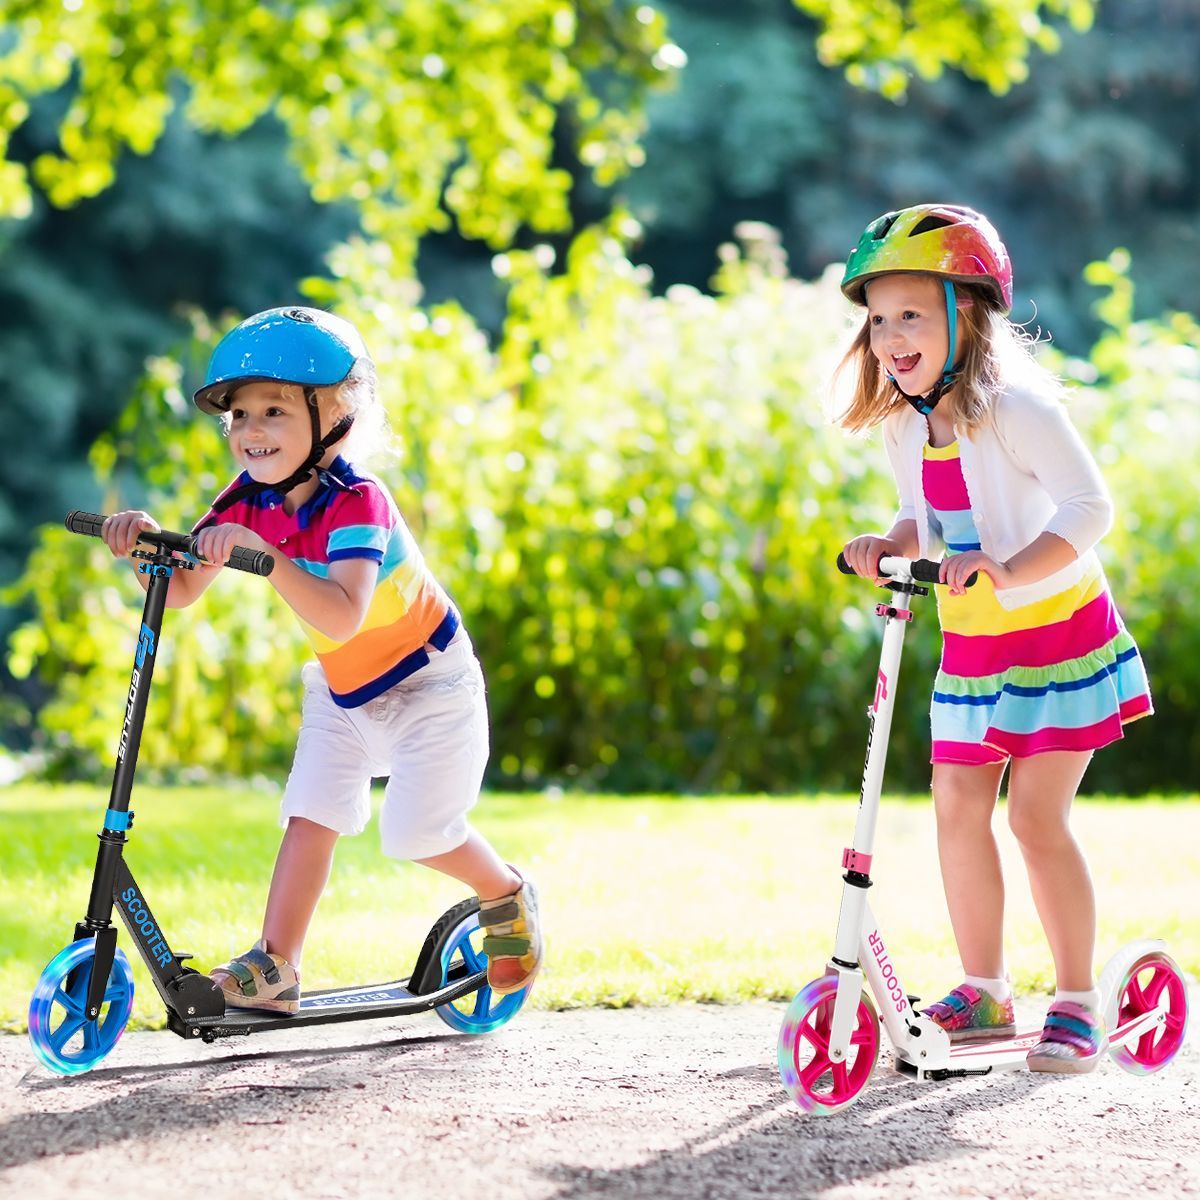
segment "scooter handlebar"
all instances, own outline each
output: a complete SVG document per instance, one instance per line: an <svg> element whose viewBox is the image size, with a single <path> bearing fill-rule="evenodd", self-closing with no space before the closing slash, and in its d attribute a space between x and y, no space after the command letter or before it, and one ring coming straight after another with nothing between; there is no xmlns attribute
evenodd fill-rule
<svg viewBox="0 0 1200 1200"><path fill-rule="evenodd" d="M274 566L274 558L270 554L241 547L233 547L226 565L234 569L262 576L270 575ZM196 551L196 535L160 530L156 532L142 532L138 540L180 551L198 558ZM66 516L65 523L67 529L76 534L100 537L106 516L74 510Z"/></svg>
<svg viewBox="0 0 1200 1200"><path fill-rule="evenodd" d="M940 563L930 560L883 556L879 561L878 570L881 578L907 578L923 583L940 584ZM841 573L851 575L856 573L846 560L843 553L839 552L837 559L837 567ZM966 581L965 587L974 586L978 578L978 572L973 572Z"/></svg>

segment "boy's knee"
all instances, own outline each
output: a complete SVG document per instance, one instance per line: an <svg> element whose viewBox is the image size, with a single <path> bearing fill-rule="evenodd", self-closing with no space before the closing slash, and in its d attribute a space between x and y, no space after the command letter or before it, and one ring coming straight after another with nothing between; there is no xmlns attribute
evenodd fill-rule
<svg viewBox="0 0 1200 1200"><path fill-rule="evenodd" d="M431 825L427 822L382 816L380 824L382 850L388 857L410 861L418 861L437 857L450 852L462 844L467 834L466 818L459 818L449 824Z"/></svg>

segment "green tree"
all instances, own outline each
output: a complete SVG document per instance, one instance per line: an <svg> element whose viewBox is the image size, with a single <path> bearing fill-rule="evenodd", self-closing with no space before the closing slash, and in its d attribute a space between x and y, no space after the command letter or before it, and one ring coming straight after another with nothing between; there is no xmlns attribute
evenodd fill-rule
<svg viewBox="0 0 1200 1200"><path fill-rule="evenodd" d="M775 234L761 225L743 228L740 247L725 247L713 297L680 286L659 297L626 253L638 230L622 218L581 233L564 265L544 247L499 256L495 267L510 282L508 320L496 349L458 305L423 308L380 244L353 241L334 255L332 279L310 281L312 298L336 306L362 328L380 367L381 395L402 445L378 464L434 568L460 605L487 672L493 723L492 784L526 786L557 781L622 789L785 789L852 784L862 754L864 693L878 649L870 589L833 571L833 556L849 534L888 525L896 499L878 439L849 440L827 421L826 382L851 316L838 299L836 271L814 284L790 279ZM1159 715L1104 757L1089 786L1113 790L1188 786L1197 745L1200 647L1188 605L1200 581L1191 490L1161 482L1187 479L1200 447L1200 327L1184 315L1134 322L1130 286L1120 260L1090 268L1108 330L1089 359L1056 358L1055 365L1076 386L1070 409L1100 459L1116 497L1120 522L1103 547L1117 602L1149 661ZM169 614L146 766L160 770L282 774L294 739L295 676L305 652L292 618L263 581L226 574L194 609ZM21 588L38 613L12 640L14 672L36 671L56 689L40 720L44 746L62 770L105 771L119 699L135 637L141 592L100 545L47 529ZM213 423L196 415L180 391L181 366L158 362L114 435L99 442L93 463L113 491L150 486L152 508L167 524L190 522L230 471ZM927 781L927 699L938 643L932 604L926 604L907 648L889 774L893 786L920 787Z"/></svg>
<svg viewBox="0 0 1200 1200"><path fill-rule="evenodd" d="M958 0L875 0L868 4L848 4L840 0L795 0L797 7L817 19L824 29L816 46L825 65L846 66L851 81L896 98L905 94L910 70L929 80L939 77L947 66L984 83L997 94L1026 79L1032 50L1056 51L1061 43L1059 31L1042 16L1065 17L1076 30L1088 29L1093 19L1094 0L977 0L967 5Z"/></svg>
<svg viewBox="0 0 1200 1200"><path fill-rule="evenodd" d="M1170 312L1153 319L1135 320L1135 294L1128 251L1118 249L1106 260L1088 265L1087 282L1104 293L1095 306L1105 330L1086 360L1050 353L1051 364L1077 389L1076 417L1100 462L1115 500L1116 521L1104 544L1104 558L1122 612L1146 659L1157 711L1148 729L1136 731L1141 745L1154 749L1102 760L1104 775L1091 784L1107 791L1141 792L1153 787L1193 788L1200 738L1197 699L1200 695L1200 624L1195 617L1195 591L1200 578L1200 524L1195 505L1194 465L1200 455L1200 323L1190 313Z"/></svg>
<svg viewBox="0 0 1200 1200"><path fill-rule="evenodd" d="M59 149L34 159L31 176L57 206L69 204L110 186L121 149L146 154L160 137L181 81L187 88L187 118L203 129L233 134L273 111L289 130L296 158L318 201L352 200L372 234L387 238L410 263L421 235L455 220L466 235L502 246L523 223L542 230L564 227L569 175L552 163L555 126L561 111L570 111L578 156L603 179L627 167L640 129L639 89L670 68L661 18L652 8L601 0L508 0L466 5L443 0L349 0L249 7L222 0L8 0L0 33L0 144L27 118L30 98L72 84L69 105L59 125ZM8 161L0 172L0 212L20 215L31 210L29 175L23 163Z"/></svg>
<svg viewBox="0 0 1200 1200"><path fill-rule="evenodd" d="M236 133L270 110L278 114L293 138L296 157L319 200L350 199L361 205L367 229L392 241L411 262L420 236L455 220L466 236L505 246L523 224L544 232L565 228L570 175L553 164L555 126L569 117L576 156L604 183L640 161L641 96L646 85L683 61L653 6L601 0L509 0L465 6L445 0L341 0L246 10L225 0L9 0L0 38L0 149L28 115L30 98L75 82L70 104L59 125L60 151L38 156L32 174L55 204L70 204L111 184L120 149L149 152L175 103L174 82L188 86L187 114L202 128ZM967 7L950 0L795 0L822 28L818 48L825 64L844 66L855 81L900 96L909 70L933 78L947 65L1000 91L1025 77L1032 49L1056 50L1060 35L1042 17L1066 17L1078 29L1090 24L1093 0L983 0ZM7 161L0 172L0 212L28 213L31 193L24 164Z"/></svg>
<svg viewBox="0 0 1200 1200"><path fill-rule="evenodd" d="M1019 318L1034 320L1075 353L1084 354L1101 332L1080 267L1122 244L1131 250L1141 316L1197 307L1194 274L1200 255L1200 126L1193 117L1200 103L1200 9L1190 3L1159 4L1150 22L1140 0L1105 0L1090 31L1065 30L1056 55L1032 54L1026 81L1001 96L955 71L935 80L911 79L903 103L895 103L830 74L816 54L821 29L789 0L755 0L735 7L706 0L667 0L663 7L673 36L689 59L677 88L648 100L647 163L614 189L647 230L639 251L663 288L676 281L707 287L714 250L738 221L762 218L780 229L795 273L808 278L844 257L868 219L882 211L941 196L980 207L991 216L1014 254ZM594 219L613 199L581 185L583 215Z"/></svg>
<svg viewBox="0 0 1200 1200"><path fill-rule="evenodd" d="M7 422L5 470L0 475L0 585L15 579L29 550L33 526L60 519L68 509L97 505L99 491L86 458L96 437L110 429L144 371L146 358L163 354L189 333L188 309L252 311L297 298L296 279L320 271L327 248L353 231L358 221L350 205L317 205L285 156L283 130L266 118L236 139L205 139L177 116L170 120L151 157L127 160L115 185L93 199L64 212L37 198L28 219L0 223L0 385ZM35 156L55 140L49 100L22 128L14 144L24 158ZM0 617L0 636L8 631L7 614Z"/></svg>

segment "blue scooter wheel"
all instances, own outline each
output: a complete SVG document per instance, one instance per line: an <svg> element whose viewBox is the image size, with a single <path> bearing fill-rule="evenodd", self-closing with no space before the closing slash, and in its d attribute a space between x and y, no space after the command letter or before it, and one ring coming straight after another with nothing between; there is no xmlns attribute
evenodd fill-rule
<svg viewBox="0 0 1200 1200"><path fill-rule="evenodd" d="M500 997L485 983L479 990L435 1008L436 1014L450 1027L460 1032L475 1034L489 1033L506 1023L520 1010L528 994L528 988ZM487 957L482 950L482 934L477 914L466 916L448 935L441 951L441 986L446 986L452 966L464 964L471 974L487 970Z"/></svg>
<svg viewBox="0 0 1200 1200"><path fill-rule="evenodd" d="M132 1008L134 991L132 972L126 954L117 947L98 1018L87 1019L85 1008L95 949L95 938L86 938L68 945L53 958L42 973L35 987L28 1013L29 1037L34 1054L49 1070L66 1075L78 1074L90 1069L110 1052L124 1030Z"/></svg>

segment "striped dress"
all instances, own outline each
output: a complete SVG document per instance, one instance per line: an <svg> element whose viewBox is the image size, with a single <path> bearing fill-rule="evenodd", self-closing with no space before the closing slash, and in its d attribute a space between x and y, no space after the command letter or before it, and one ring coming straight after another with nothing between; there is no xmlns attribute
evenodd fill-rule
<svg viewBox="0 0 1200 1200"><path fill-rule="evenodd" d="M1148 682L1139 651L1117 612L1098 561L1092 556L1093 565L1074 586L1043 600L1010 611L999 604L990 578L981 572L977 584L959 597L937 590L944 647L931 703L932 761L973 765L995 763L1048 751L1090 751L1122 737L1123 724L1153 712ZM981 548L955 442L945 447L924 446L922 483L932 531L942 538L948 555Z"/></svg>

